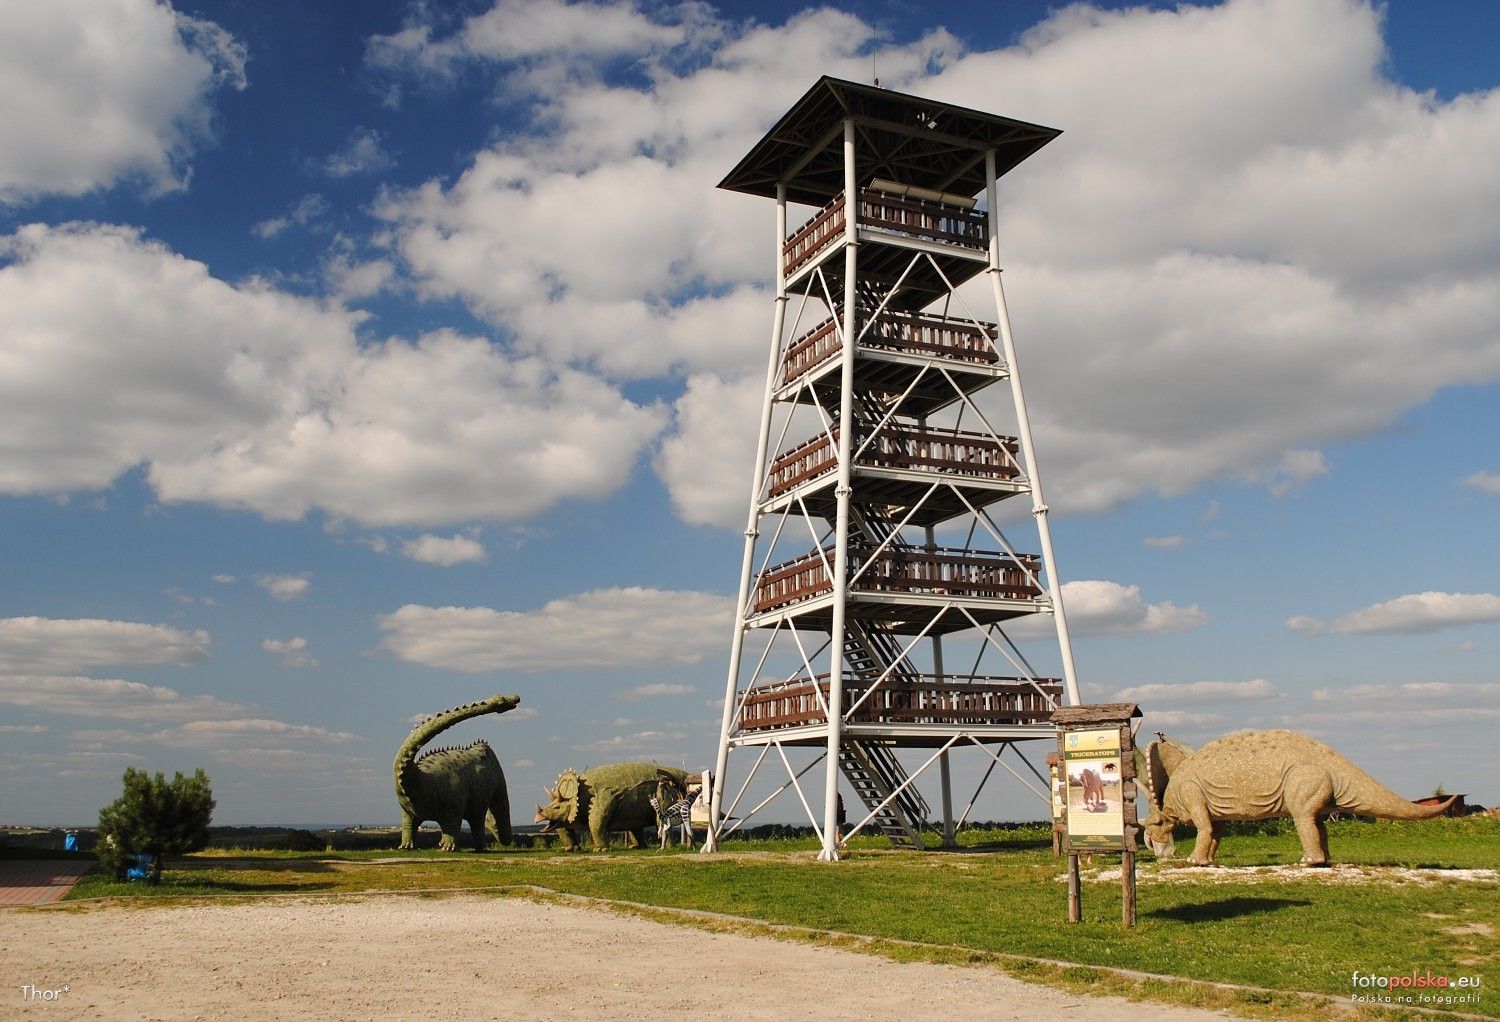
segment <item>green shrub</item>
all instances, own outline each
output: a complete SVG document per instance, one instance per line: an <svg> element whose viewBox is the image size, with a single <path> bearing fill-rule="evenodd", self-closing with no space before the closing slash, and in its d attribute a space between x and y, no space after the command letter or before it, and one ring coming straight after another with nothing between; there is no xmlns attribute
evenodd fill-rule
<svg viewBox="0 0 1500 1022"><path fill-rule="evenodd" d="M113 872L117 880L125 880L128 869L143 856L149 857L148 881L153 884L160 883L163 855L183 853L203 849L208 841L208 829L215 804L208 776L200 769L190 778L178 771L169 783L159 771L153 776L131 766L124 771L122 797L100 811L98 853L101 865Z"/></svg>

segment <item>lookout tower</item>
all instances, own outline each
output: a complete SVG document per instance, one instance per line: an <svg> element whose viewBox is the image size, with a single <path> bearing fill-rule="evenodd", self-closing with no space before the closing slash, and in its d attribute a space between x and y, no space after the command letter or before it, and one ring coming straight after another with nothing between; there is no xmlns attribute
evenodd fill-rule
<svg viewBox="0 0 1500 1022"><path fill-rule="evenodd" d="M848 832L877 827L899 846L922 848L921 827L932 812L914 781L938 762L945 844L954 838L949 752L977 748L990 758L980 789L998 764L1046 799L1047 782L1023 755L1004 756L1019 741L1055 738L1050 712L1080 702L1047 517L1002 285L997 242L997 180L1058 135L1054 129L824 76L793 106L718 186L775 200L776 287L769 357L754 466L706 849L791 787L823 841L820 859L837 859L840 773L864 806L847 813ZM773 751L786 769L787 781L759 806L740 806L752 779ZM1039 635L1059 653L1061 678L1038 676L1022 647ZM730 755L735 749L759 752L726 801ZM800 779L821 762L826 780L810 805ZM997 505L1029 494L1032 524ZM817 207L812 216L789 232L789 202ZM1026 540L1014 543L1001 524L1014 518ZM914 770L897 753L909 748L925 762ZM1009 402L984 392L998 383L1009 388ZM994 323L970 312L993 301ZM959 288L983 273L990 287ZM1004 414L1015 435L992 424Z"/></svg>

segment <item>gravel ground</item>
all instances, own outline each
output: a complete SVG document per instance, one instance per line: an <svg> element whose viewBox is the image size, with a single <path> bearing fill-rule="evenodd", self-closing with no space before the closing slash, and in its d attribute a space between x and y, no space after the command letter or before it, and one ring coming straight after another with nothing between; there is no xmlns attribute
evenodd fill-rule
<svg viewBox="0 0 1500 1022"><path fill-rule="evenodd" d="M389 896L352 900L287 899L270 902L141 908L114 906L69 911L16 909L0 912L0 1018L131 1019L381 1019L697 1018L767 1020L964 1017L979 1020L1028 1020L1060 1016L1176 1022L1227 1017L1198 1009L1136 1005L1121 999L1081 996L1018 981L992 969L891 962L879 957L758 937L706 933L588 908L468 895L439 898Z"/></svg>

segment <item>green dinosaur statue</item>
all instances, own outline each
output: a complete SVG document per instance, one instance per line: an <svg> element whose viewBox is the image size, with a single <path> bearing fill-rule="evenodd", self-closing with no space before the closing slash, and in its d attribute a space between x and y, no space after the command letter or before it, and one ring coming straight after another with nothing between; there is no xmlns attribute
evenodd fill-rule
<svg viewBox="0 0 1500 1022"><path fill-rule="evenodd" d="M546 792L550 802L545 806L537 805L535 822L542 824L542 832L558 831L562 850L573 850L579 846L585 833L591 837L594 851L606 850L610 831L627 831L634 848L644 845L646 828L656 825L656 814L649 802L659 779L666 777L685 790L687 771L652 763L632 762L594 767L581 774L569 769Z"/></svg>
<svg viewBox="0 0 1500 1022"><path fill-rule="evenodd" d="M519 695L497 695L487 699L465 704L432 716L416 725L398 750L393 765L395 792L402 814L401 849L414 849L415 832L423 820L437 820L442 832L439 849L455 850L463 821L468 821L476 850L483 850L487 843L486 814L492 813L500 842L508 843L512 836L507 788L501 765L487 742L481 739L463 747L433 749L419 756L421 747L454 724L483 714L508 712L519 704Z"/></svg>
<svg viewBox="0 0 1500 1022"><path fill-rule="evenodd" d="M1326 745L1300 733L1286 730L1245 731L1214 740L1196 751L1161 735L1146 748L1144 776L1152 809L1143 825L1147 845L1161 858L1174 856L1173 826L1191 821L1199 834L1189 861L1195 865L1213 866L1223 820L1257 820L1288 816L1294 820L1303 849L1302 864L1326 867L1329 863L1325 818L1333 812L1342 811L1388 819L1426 819L1441 815L1453 800L1434 806L1420 806L1401 798Z"/></svg>

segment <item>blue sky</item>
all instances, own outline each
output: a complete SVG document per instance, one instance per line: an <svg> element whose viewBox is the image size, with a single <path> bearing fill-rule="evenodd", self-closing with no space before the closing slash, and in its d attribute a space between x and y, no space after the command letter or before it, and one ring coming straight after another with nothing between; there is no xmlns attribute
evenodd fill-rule
<svg viewBox="0 0 1500 1022"><path fill-rule="evenodd" d="M1323 738L1408 796L1442 784L1494 805L1492 732L1500 715L1500 563L1493 524L1500 506L1500 79L1492 4L1272 0L1193 6L912 5L462 3L162 4L147 0L26 1L0 25L0 802L0 822L87 823L116 793L124 766L209 771L225 823L393 821L389 760L413 717L494 692L520 692L523 710L454 732L496 744L519 806L565 767L647 756L699 768L713 756L769 307L769 204L712 186L820 73L882 84L1065 129L1063 137L1005 180L1001 213L1007 284L1087 698L1141 701L1148 724L1196 742L1239 727L1295 726ZM975 816L1034 818L1038 809L1013 786L988 793Z"/></svg>

